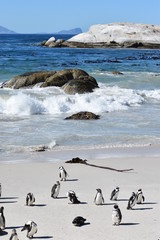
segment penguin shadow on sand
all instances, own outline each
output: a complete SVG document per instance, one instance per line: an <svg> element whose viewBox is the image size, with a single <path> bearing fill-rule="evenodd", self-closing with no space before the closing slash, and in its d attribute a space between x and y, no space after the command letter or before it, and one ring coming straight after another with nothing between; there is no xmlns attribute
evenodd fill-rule
<svg viewBox="0 0 160 240"><path fill-rule="evenodd" d="M75 182L79 180L80 179L74 178L72 179L68 178L64 181L69 182Z"/></svg>
<svg viewBox="0 0 160 240"><path fill-rule="evenodd" d="M53 236L37 236L35 237L34 235L34 239L53 239Z"/></svg>
<svg viewBox="0 0 160 240"><path fill-rule="evenodd" d="M132 209L133 210L137 210L135 211L140 210L140 211L147 210L152 210L154 208L150 207L137 207Z"/></svg>
<svg viewBox="0 0 160 240"><path fill-rule="evenodd" d="M18 199L18 197L1 197L0 200L0 204L14 203L18 202L17 201L16 199Z"/></svg>
<svg viewBox="0 0 160 240"><path fill-rule="evenodd" d="M3 230L4 231L0 230L0 236L3 236L8 235L8 232L7 232Z"/></svg>
<svg viewBox="0 0 160 240"><path fill-rule="evenodd" d="M135 222L127 223L122 223L124 222L120 223L119 227L120 226L135 226L141 224L139 223L133 223Z"/></svg>

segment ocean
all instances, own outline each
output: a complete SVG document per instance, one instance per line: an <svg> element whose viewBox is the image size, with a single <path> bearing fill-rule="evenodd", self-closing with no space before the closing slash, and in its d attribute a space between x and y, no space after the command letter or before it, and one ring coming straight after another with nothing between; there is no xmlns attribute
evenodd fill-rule
<svg viewBox="0 0 160 240"><path fill-rule="evenodd" d="M85 70L97 80L100 87L93 92L81 95L67 95L60 89L56 87L25 89L18 90L1 88L0 91L0 161L4 162L12 156L23 153L30 152L42 145L47 147L49 151L57 148L66 149L84 149L126 147L143 146L156 145L160 143L160 50L122 49L80 49L58 48L46 48L39 45L40 42L48 39L52 35L38 34L20 34L18 35L0 35L0 83L9 80L15 76L26 72L46 70L56 70L70 68L79 68ZM80 111L90 111L100 115L100 119L92 121L66 121L64 118ZM62 38L67 39L71 36L63 35L55 35L56 39ZM113 74L113 70L123 73L118 75Z"/></svg>

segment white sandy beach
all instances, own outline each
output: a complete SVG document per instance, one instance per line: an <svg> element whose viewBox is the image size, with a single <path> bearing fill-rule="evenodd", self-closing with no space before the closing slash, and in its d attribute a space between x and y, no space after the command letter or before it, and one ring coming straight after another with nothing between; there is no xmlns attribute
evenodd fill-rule
<svg viewBox="0 0 160 240"><path fill-rule="evenodd" d="M0 206L4 206L4 213L6 220L6 228L2 239L9 239L12 229L16 228L20 240L26 239L26 232L21 232L21 229L25 222L32 220L36 222L38 226L38 231L33 238L38 239L54 239L58 240L67 239L72 240L79 239L87 240L91 239L96 240L129 239L153 239L157 240L160 236L159 228L160 218L159 204L160 198L159 157L156 157L147 147L148 157L146 155L145 151L138 156L130 157L127 155L123 158L107 157L106 151L102 151L103 158L97 159L98 155L98 151L90 157L88 163L120 169L132 168L135 170L125 173L121 173L104 169L96 168L79 164L67 164L64 160L69 160L70 155L64 152L60 152L63 157L62 161L49 162L43 163L37 160L37 162L9 164L0 163L0 181L2 185L2 196L0 199ZM111 192L116 186L120 187L119 199L118 204L122 213L122 222L120 226L112 226L112 220L111 215L114 202L109 200ZM63 165L69 174L67 182L61 182L61 187L58 199L54 199L50 197L51 188L56 181L59 180L59 166ZM133 191L137 191L141 187L146 199L144 204L135 206L135 210L127 210L127 201ZM101 188L106 203L102 206L96 206L93 202L96 192L96 188ZM77 205L70 204L65 194L69 190L74 190L82 203ZM36 199L35 206L31 207L25 206L25 199L28 192L33 192ZM73 226L72 221L76 216L81 216L87 219L87 224L81 227L77 227ZM58 156L53 152L38 153L40 161L47 154L54 156ZM75 157L82 157L77 154Z"/></svg>

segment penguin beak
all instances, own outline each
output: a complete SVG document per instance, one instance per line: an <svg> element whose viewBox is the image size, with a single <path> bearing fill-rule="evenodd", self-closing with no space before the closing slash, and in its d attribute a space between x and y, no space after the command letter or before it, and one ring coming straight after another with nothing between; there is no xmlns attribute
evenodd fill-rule
<svg viewBox="0 0 160 240"><path fill-rule="evenodd" d="M25 226L20 230L22 231L26 230L26 226Z"/></svg>

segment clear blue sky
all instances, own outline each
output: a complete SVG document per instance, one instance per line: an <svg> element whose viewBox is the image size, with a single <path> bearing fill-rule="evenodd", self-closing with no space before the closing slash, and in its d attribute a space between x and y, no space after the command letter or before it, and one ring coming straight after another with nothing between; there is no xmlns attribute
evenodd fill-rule
<svg viewBox="0 0 160 240"><path fill-rule="evenodd" d="M91 25L99 23L124 22L148 23L155 24L160 24L160 0L92 0L0 0L0 25L15 31L19 33L32 33L45 32L50 33L64 29L71 29L77 27L81 27L83 31L87 31Z"/></svg>

